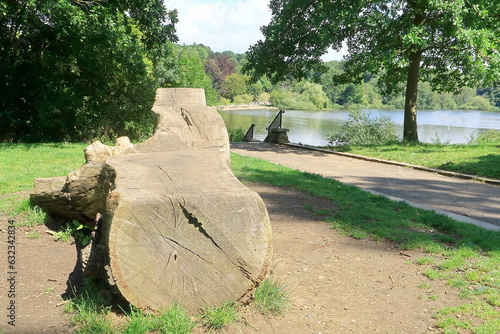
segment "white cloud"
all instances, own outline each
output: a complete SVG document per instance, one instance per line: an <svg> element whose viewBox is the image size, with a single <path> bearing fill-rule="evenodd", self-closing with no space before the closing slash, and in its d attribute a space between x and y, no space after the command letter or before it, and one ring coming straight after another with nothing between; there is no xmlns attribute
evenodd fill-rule
<svg viewBox="0 0 500 334"><path fill-rule="evenodd" d="M176 26L179 39L181 44L186 44L201 43L211 47L213 51L223 51L230 50L237 53L242 53L248 50L249 46L254 44L263 37L260 31L260 27L269 23L271 16L268 6L269 0L225 1L205 1L167 0L166 5L168 9L178 9L179 15L179 21Z"/></svg>
<svg viewBox="0 0 500 334"><path fill-rule="evenodd" d="M268 7L270 0L165 0L166 8L171 9L177 9L179 21L176 26L180 44L191 44L196 43L210 46L212 50L217 52L230 51L237 53L244 53L259 40L264 38L259 28L270 23L271 13ZM339 54L332 50L323 57L324 61L335 60L340 60L346 52L344 48Z"/></svg>

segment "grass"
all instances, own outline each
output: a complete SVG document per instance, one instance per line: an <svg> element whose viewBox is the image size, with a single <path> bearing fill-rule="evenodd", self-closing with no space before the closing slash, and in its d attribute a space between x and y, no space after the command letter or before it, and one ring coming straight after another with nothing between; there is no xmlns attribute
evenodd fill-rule
<svg viewBox="0 0 500 334"><path fill-rule="evenodd" d="M282 284L271 275L266 278L256 290L253 305L258 311L264 315L271 315L269 314L280 316L284 314L288 306L290 294L286 286Z"/></svg>
<svg viewBox="0 0 500 334"><path fill-rule="evenodd" d="M196 324L182 307L177 303L157 313L153 313L148 311L144 311L131 307L130 311L125 311L122 321L113 321L111 307L108 300L100 291L102 286L95 284L88 280L85 280L81 291L72 298L66 305L65 311L71 314L71 322L76 326L73 333L112 334L116 333L135 334L160 333L171 334L187 334L191 333Z"/></svg>
<svg viewBox="0 0 500 334"><path fill-rule="evenodd" d="M40 232L36 231L28 231L30 232L26 232L25 234L28 238L33 239L38 239L40 236L41 235Z"/></svg>
<svg viewBox="0 0 500 334"><path fill-rule="evenodd" d="M9 218L16 218L16 226L21 226L32 227L44 224L47 219L47 213L39 207L31 204L28 199L23 199L23 197L18 195L14 195L4 198L0 203L0 212L6 213Z"/></svg>
<svg viewBox="0 0 500 334"><path fill-rule="evenodd" d="M205 327L208 333L212 332L214 330L218 331L227 326L237 321L237 310L235 302L228 302L220 305L208 305L203 309L201 310L201 314L199 318L201 325Z"/></svg>
<svg viewBox="0 0 500 334"><path fill-rule="evenodd" d="M47 287L43 289L42 288L41 294L43 295L47 295L53 293L55 290L53 286L51 285Z"/></svg>
<svg viewBox="0 0 500 334"><path fill-rule="evenodd" d="M83 154L83 150L88 144L45 143L41 144L24 144L0 143L0 194L12 193L32 189L34 178L39 178L57 176L63 176L85 163L85 159Z"/></svg>
<svg viewBox="0 0 500 334"><path fill-rule="evenodd" d="M293 187L318 197L328 198L336 204L337 210L333 212L316 212L343 234L359 239L389 240L402 249L422 249L427 256L415 260L413 264L424 267L420 270L430 281L443 280L458 290L464 301L462 305L444 308L435 314L444 333L451 333L466 330L477 333L500 333L500 233L484 230L475 226L456 222L447 217L364 192L357 188L315 175L272 164L262 160L231 154L233 171L240 180L263 182L282 187ZM83 164L82 144L37 144L29 145L0 144L0 194L10 194L2 198L0 210L14 216L25 215L29 218L21 222L27 226L34 226L44 221L42 212L13 192L31 188L35 177L62 176ZM472 169L466 173L490 177L498 177L493 168L482 168L482 161L492 158L494 167L499 168L497 146L475 145L468 148L454 145L410 145L400 144L368 149L402 156L401 160L413 155L423 157L424 160L403 160L406 162L434 167L446 164L450 166L462 165ZM110 309L92 292L87 291L78 297L78 302L71 302L73 321L77 326L77 333L115 333L127 331L127 325L116 326L111 320ZM126 315L126 320L143 317L135 310ZM163 317L162 324L166 323L170 316L155 314L154 319ZM177 306L177 311L179 318L183 318L183 310ZM381 158L396 160L389 155ZM432 294L429 298L438 298Z"/></svg>
<svg viewBox="0 0 500 334"><path fill-rule="evenodd" d="M100 293L100 286L92 284L90 281L85 281L81 292L67 303L65 309L66 312L71 313L71 323L76 326L74 333L80 334L103 333L114 333L112 326L112 320L109 315L111 310L110 306L106 306L106 299L104 295Z"/></svg>
<svg viewBox="0 0 500 334"><path fill-rule="evenodd" d="M496 145L500 145L500 143L480 145L459 145L425 144L394 143L390 144L377 146L373 145L365 146L327 147L336 151L351 153L364 156L377 158L451 171L488 178L500 179L500 148Z"/></svg>
<svg viewBox="0 0 500 334"><path fill-rule="evenodd" d="M190 318L186 311L177 303L175 303L169 308L167 308L156 314L150 312L146 312L132 307L130 312L126 312L126 323L119 328L117 332L128 334L156 333L187 334L191 333L196 324L196 322Z"/></svg>

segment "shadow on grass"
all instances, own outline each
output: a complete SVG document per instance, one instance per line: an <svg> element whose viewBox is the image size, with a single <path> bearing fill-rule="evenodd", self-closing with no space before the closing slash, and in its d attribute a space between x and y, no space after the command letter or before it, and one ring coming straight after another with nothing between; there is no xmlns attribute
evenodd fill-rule
<svg viewBox="0 0 500 334"><path fill-rule="evenodd" d="M244 157L233 154L232 159L233 173L241 180L266 183L274 186L289 187L304 191L313 196L326 198L336 203L338 209L330 216L325 217L333 226L356 238L372 237L377 240L386 239L395 242L400 248L421 248L425 250L436 250L436 244L443 250L463 246L468 246L483 252L500 251L500 232L489 231L473 225L457 222L446 216L430 211L415 208L405 203L393 201L381 196L373 195L353 186L349 186L332 179L327 179L315 174L306 173L278 165L269 163L260 159Z"/></svg>
<svg viewBox="0 0 500 334"><path fill-rule="evenodd" d="M439 166L436 168L452 171L456 171L461 173L475 175L485 177L500 179L500 147L498 150L498 154L490 154L482 156L476 158L472 161L459 163L446 163Z"/></svg>

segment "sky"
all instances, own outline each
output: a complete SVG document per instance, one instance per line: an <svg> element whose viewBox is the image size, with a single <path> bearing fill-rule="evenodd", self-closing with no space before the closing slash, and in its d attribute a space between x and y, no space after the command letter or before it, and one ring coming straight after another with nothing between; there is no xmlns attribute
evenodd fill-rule
<svg viewBox="0 0 500 334"><path fill-rule="evenodd" d="M259 28L270 23L271 15L268 5L271 0L164 0L168 10L177 9L179 22L175 25L179 39L179 44L189 45L194 43L203 44L210 47L215 52L232 51L236 53L244 53L259 40L264 38ZM342 60L342 53L338 53L333 50L323 57L323 61Z"/></svg>

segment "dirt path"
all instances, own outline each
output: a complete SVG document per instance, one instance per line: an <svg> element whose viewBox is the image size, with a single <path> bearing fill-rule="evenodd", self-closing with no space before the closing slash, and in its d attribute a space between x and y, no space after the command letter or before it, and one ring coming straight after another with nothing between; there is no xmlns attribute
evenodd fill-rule
<svg viewBox="0 0 500 334"><path fill-rule="evenodd" d="M224 333L439 333L433 313L446 305L455 305L460 302L456 292L442 282L431 282L420 273L427 268L410 263L423 255L415 251L401 252L388 243L376 243L370 240L357 240L341 236L303 206L313 206L315 210L335 210L335 204L327 200L310 197L300 192L258 184L246 184L252 189L258 192L266 203L273 227L274 243L273 275L292 291L290 308L284 317L263 317L250 308L244 308L239 322L229 327ZM68 277L75 277L76 249L74 244L55 242L45 226L36 227L41 236L32 240L25 234L28 230L20 228L16 230L16 262L15 266L16 310L15 327L8 325L9 285L7 271L8 223L5 217L0 217L1 239L0 261L1 265L0 300L3 314L0 318L0 328L6 333L69 333L68 318L64 313L63 295L68 292ZM430 288L419 288L422 282L433 284ZM199 327L194 333L203 333Z"/></svg>

